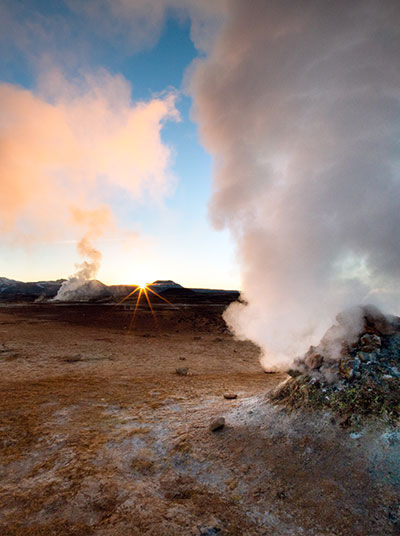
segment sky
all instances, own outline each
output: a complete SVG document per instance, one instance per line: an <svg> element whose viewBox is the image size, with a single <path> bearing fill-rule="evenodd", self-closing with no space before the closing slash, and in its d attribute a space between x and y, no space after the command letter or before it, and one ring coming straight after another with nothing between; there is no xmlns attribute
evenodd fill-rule
<svg viewBox="0 0 400 536"><path fill-rule="evenodd" d="M12 200L0 207L0 220L5 228L0 235L0 276L26 281L65 278L74 273L76 264L83 260L76 248L86 229L71 224L60 199L65 195L65 203L78 209L91 210L106 206L113 221L109 228L97 230L91 238L103 257L96 278L107 284L149 282L158 279L172 279L189 287L240 288L240 279L234 244L228 231L213 228L208 215L208 203L211 193L212 159L201 144L196 123L191 116L192 100L186 86L186 78L193 61L204 56L204 51L193 43L192 24L186 11L161 7L160 16L140 22L144 10L129 15L132 19L115 31L106 26L106 7L91 18L85 10L95 3L5 0L0 3L2 26L0 76L2 88L14 93L2 102L10 125L17 123L16 114L11 112L18 92L25 89L40 100L26 112L33 116L27 134L20 141L19 158L30 159L25 150L41 128L42 114L32 108L49 103L60 109L70 97L69 115L75 106L73 98L66 94L76 92L88 99L93 85L102 86L104 77L120 77L131 100L125 107L132 108L138 103L150 103L169 94L174 101L174 112L163 114L152 127L157 139L142 172L143 176L148 172L153 178L133 178L133 182L160 182L154 189L127 186L130 172L128 161L119 179L113 179L113 167L120 165L110 159L106 173L101 168L81 170L73 177L74 170L65 171L69 164L62 156L44 157L45 162L38 162L31 180L32 166L19 172L8 162L2 164L10 178L2 181L2 190L14 199L13 189L19 180L21 190L36 190L31 197L11 211ZM75 188L78 181L91 181L91 187L77 190L71 197L61 188L48 192L63 173L69 174L66 180ZM44 133L34 153L52 151L51 133ZM16 141L11 126L3 127L2 138L12 138L6 147L15 146ZM48 180L42 180L49 167L60 163L60 169ZM99 144L89 148L94 158L102 151ZM87 121L86 129L90 130L93 117L88 113L81 121ZM27 129L26 119L19 118L19 130ZM104 97L111 102L118 90L110 87L111 96ZM128 148L122 157L130 160L132 151ZM49 109L47 122L54 122ZM153 160L162 161L156 170ZM81 80L91 76L93 80L85 83ZM137 129L133 125L132 140ZM77 126L73 134L78 139ZM137 24L144 26L143 34ZM115 160L121 159L117 150Z"/></svg>

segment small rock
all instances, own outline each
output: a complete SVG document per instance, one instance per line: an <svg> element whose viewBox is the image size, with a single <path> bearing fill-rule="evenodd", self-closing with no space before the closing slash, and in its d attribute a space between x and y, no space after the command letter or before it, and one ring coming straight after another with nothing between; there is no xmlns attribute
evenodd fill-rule
<svg viewBox="0 0 400 536"><path fill-rule="evenodd" d="M343 416L339 419L338 423L341 428L347 428L351 426L352 422L351 416L352 415L348 414Z"/></svg>
<svg viewBox="0 0 400 536"><path fill-rule="evenodd" d="M381 347L381 339L378 335L370 333L366 333L360 338L361 346L363 351L369 353L374 351Z"/></svg>
<svg viewBox="0 0 400 536"><path fill-rule="evenodd" d="M322 364L324 359L322 355L320 353L312 351L312 352L309 351L306 356L305 359L305 363L311 370L315 370L320 368Z"/></svg>
<svg viewBox="0 0 400 536"><path fill-rule="evenodd" d="M198 528L200 536L217 536L220 534L221 530L220 528L216 527L203 527L199 526Z"/></svg>
<svg viewBox="0 0 400 536"><path fill-rule="evenodd" d="M393 376L389 374L384 374L382 377L383 380L389 380L393 379Z"/></svg>
<svg viewBox="0 0 400 536"><path fill-rule="evenodd" d="M224 393L224 398L228 400L232 400L237 398L237 394L233 393Z"/></svg>
<svg viewBox="0 0 400 536"><path fill-rule="evenodd" d="M237 480L235 479L231 479L228 483L228 488L231 490L233 490L237 488L238 484Z"/></svg>
<svg viewBox="0 0 400 536"><path fill-rule="evenodd" d="M276 497L277 499L284 500L286 497L287 496L285 490L281 490L276 493Z"/></svg>
<svg viewBox="0 0 400 536"><path fill-rule="evenodd" d="M358 359L362 362L369 362L370 360L370 354L366 352L362 351L359 351L357 354Z"/></svg>
<svg viewBox="0 0 400 536"><path fill-rule="evenodd" d="M184 367L186 368L176 368L175 371L177 375L182 376L187 376L188 374L188 368Z"/></svg>
<svg viewBox="0 0 400 536"><path fill-rule="evenodd" d="M64 361L68 363L73 363L77 362L82 361L82 356L81 354L77 354L72 356L66 357Z"/></svg>
<svg viewBox="0 0 400 536"><path fill-rule="evenodd" d="M224 428L225 424L225 418L223 417L219 417L211 422L209 426L210 431L214 432L220 430Z"/></svg>
<svg viewBox="0 0 400 536"><path fill-rule="evenodd" d="M294 378L295 378L301 375L301 371L293 369L289 369L286 371L288 375Z"/></svg>
<svg viewBox="0 0 400 536"><path fill-rule="evenodd" d="M346 358L339 360L339 374L344 378L349 381L354 377L354 372L353 368L354 362L351 358L346 359Z"/></svg>
<svg viewBox="0 0 400 536"><path fill-rule="evenodd" d="M183 361L187 359L185 358L187 357L181 356L180 355L179 360Z"/></svg>

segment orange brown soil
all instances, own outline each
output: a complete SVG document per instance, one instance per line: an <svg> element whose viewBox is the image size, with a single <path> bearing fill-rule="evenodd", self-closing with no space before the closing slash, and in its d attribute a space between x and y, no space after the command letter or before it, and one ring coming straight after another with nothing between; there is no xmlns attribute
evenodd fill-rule
<svg viewBox="0 0 400 536"><path fill-rule="evenodd" d="M213 535L378 535L396 534L400 471L397 464L400 442L394 431L382 431L373 426L353 436L333 423L329 414L288 414L267 402L267 393L286 376L263 373L258 362L258 349L250 343L237 341L225 330L219 307L181 308L157 307L158 325L147 310L139 310L133 329L128 330L132 314L109 306L70 305L2 306L0 310L0 535ZM226 428L214 433L209 430L211 420L224 415ZM237 400L225 400L225 392L238 394ZM176 375L176 368L188 368L187 376Z"/></svg>

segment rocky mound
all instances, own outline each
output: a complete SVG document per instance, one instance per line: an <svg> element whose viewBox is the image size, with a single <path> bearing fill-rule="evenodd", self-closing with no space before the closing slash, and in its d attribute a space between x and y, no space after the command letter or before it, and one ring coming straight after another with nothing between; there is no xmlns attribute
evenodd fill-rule
<svg viewBox="0 0 400 536"><path fill-rule="evenodd" d="M400 419L400 317L384 316L375 306L363 306L348 310L337 316L335 325L330 328L316 347L311 346L304 356L295 360L295 367L287 372L291 377L272 394L273 400L289 407L299 407L328 408L350 420L351 416L376 415L394 421Z"/></svg>
<svg viewBox="0 0 400 536"><path fill-rule="evenodd" d="M110 299L112 295L107 286L97 280L93 280L81 281L81 280L73 278L63 283L53 301L74 302L95 302Z"/></svg>

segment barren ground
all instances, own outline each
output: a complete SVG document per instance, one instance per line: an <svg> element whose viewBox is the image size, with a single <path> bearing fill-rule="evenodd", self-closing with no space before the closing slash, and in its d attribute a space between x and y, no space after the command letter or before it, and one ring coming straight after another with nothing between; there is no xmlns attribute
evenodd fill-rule
<svg viewBox="0 0 400 536"><path fill-rule="evenodd" d="M400 433L395 429L386 430L372 422L358 432L342 429L328 413L289 415L268 403L266 395L285 375L265 374L258 364L258 348L247 342L236 341L225 331L220 307L158 307L156 325L148 311L139 311L134 327L129 328L132 313L119 311L110 306L17 305L0 307L0 535L251 535L376 536L400 533L399 486ZM227 427L214 433L208 429L211 419L224 415ZM237 393L237 400L223 399L226 392ZM176 375L176 368L188 368L187 376Z"/></svg>

